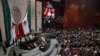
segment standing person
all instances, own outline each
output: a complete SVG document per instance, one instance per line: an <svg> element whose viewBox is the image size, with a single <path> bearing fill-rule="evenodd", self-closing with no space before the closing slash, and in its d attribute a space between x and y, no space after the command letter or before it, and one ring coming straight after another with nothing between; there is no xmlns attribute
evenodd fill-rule
<svg viewBox="0 0 100 56"><path fill-rule="evenodd" d="M2 44L2 45L4 53L5 55L7 52L6 47L6 43Z"/></svg>
<svg viewBox="0 0 100 56"><path fill-rule="evenodd" d="M46 2L46 4L47 6L45 7L49 8L53 8L52 4L50 2Z"/></svg>

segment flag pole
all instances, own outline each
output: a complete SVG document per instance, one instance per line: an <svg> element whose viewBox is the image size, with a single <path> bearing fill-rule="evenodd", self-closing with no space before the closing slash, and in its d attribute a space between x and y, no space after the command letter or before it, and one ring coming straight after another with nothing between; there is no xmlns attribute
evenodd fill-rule
<svg viewBox="0 0 100 56"><path fill-rule="evenodd" d="M37 0L35 0L35 32L37 32Z"/></svg>

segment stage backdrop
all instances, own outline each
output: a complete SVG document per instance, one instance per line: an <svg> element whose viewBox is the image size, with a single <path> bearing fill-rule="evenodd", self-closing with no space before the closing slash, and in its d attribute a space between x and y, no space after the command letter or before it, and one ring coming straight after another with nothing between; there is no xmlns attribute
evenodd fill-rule
<svg viewBox="0 0 100 56"><path fill-rule="evenodd" d="M7 38L6 36L8 42L10 43L11 39L14 38L18 39L22 37L30 32L31 22L31 17L30 13L31 15L30 5L30 1L28 0L2 0L3 7L4 17L5 28L6 34ZM27 29L27 31L24 30Z"/></svg>

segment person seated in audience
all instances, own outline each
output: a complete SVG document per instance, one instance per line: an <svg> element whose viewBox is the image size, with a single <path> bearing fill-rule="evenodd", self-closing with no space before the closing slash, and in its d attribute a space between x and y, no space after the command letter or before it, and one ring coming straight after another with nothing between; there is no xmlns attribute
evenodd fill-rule
<svg viewBox="0 0 100 56"><path fill-rule="evenodd" d="M67 45L68 46L68 44L70 44L70 48L72 48L72 50L70 51L70 55L74 55L74 56L90 56L90 53L91 55L96 55L98 52L97 52L97 49L95 49L93 50L93 47L97 46L97 48L99 48L100 49L99 47L99 45L98 45L99 43L98 42L100 42L100 38L98 37L100 33L100 30L97 30L97 29L69 29L69 30L66 30L66 34L62 33L62 30L61 33L59 33L59 35L57 34L57 40L60 41L59 43L63 43L65 45L65 42L64 42L66 40L68 43L66 43ZM72 51L74 51L74 49L73 48L79 48L77 50L79 50L80 52L77 52L75 51L75 53L73 54L73 52ZM64 47L62 47L62 50ZM64 37L63 35L65 35ZM68 49L68 47L66 47ZM67 52L69 54L69 52ZM99 39L98 39L99 38ZM63 41L64 40L64 41ZM99 41L98 40L99 40ZM100 51L100 50L99 50ZM61 56L62 56L62 55Z"/></svg>

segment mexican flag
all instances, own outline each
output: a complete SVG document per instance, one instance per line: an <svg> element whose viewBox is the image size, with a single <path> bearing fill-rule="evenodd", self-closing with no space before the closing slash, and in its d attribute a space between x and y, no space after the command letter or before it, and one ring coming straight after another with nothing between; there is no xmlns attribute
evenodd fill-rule
<svg viewBox="0 0 100 56"><path fill-rule="evenodd" d="M4 15L4 19L5 23L4 21L5 25L6 37L7 41L11 44L13 43L13 40L17 40L26 35L29 33L30 33L31 21L31 14L30 5L30 1L28 0L2 0L3 9ZM21 17L24 19L22 19L17 23L19 24L16 24L14 19L16 18L13 17L12 8L15 6L17 6L19 9L21 13Z"/></svg>
<svg viewBox="0 0 100 56"><path fill-rule="evenodd" d="M14 39L14 41L17 40L30 33L29 25L28 20L28 14L27 12L22 22L18 24L19 25L14 24L14 21L11 16L11 37L10 44L12 44Z"/></svg>

